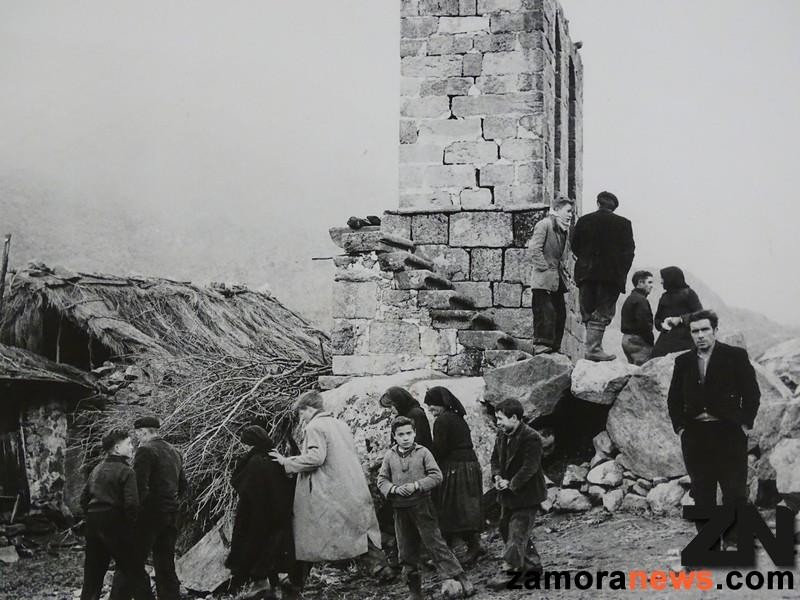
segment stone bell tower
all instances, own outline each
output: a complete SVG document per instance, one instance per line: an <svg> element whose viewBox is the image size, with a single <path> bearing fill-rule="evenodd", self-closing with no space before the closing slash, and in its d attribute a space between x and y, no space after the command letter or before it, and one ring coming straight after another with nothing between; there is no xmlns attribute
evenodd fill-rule
<svg viewBox="0 0 800 600"><path fill-rule="evenodd" d="M554 195L568 195L580 210L582 186L582 65L577 46L570 40L567 21L557 0L401 0L401 89L399 129L400 185L397 208L384 213L381 229L331 230L332 237L349 255L339 258L334 295L334 375L382 374L428 367L452 374L474 374L529 347L532 331L531 293L527 285L526 246L536 222L546 215ZM561 351L574 358L580 353L583 336L577 314L577 297L569 292L567 330Z"/></svg>

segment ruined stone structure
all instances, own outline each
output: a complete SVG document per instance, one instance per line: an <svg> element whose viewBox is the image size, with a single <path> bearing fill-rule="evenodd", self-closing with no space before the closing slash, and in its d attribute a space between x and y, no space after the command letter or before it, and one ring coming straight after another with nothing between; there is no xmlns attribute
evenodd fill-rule
<svg viewBox="0 0 800 600"><path fill-rule="evenodd" d="M333 374L339 376L382 374L429 367L454 375L479 374L484 368L524 358L532 337L532 316L526 250L535 223L545 216L555 194L568 195L580 207L582 183L582 64L575 44L570 41L566 19L556 0L401 0L400 194L398 208L384 213L381 227L353 231L342 227L331 230L332 238L348 255L336 259L338 269L334 289ZM574 359L580 352L582 333L576 314L576 294L569 294L568 330L562 350Z"/></svg>

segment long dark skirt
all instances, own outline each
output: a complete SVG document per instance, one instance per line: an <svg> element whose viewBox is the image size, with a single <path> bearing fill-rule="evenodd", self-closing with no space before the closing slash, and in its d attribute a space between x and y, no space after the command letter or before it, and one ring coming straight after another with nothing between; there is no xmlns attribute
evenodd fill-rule
<svg viewBox="0 0 800 600"><path fill-rule="evenodd" d="M661 332L656 342L652 353L651 358L661 357L671 353L684 351L694 348L694 343L689 328L685 325L679 325L668 331Z"/></svg>
<svg viewBox="0 0 800 600"><path fill-rule="evenodd" d="M443 482L436 490L435 498L438 510L440 529L444 534L454 534L481 531L483 527L482 498L482 474L480 465L476 460L467 462L445 462L440 466L443 473Z"/></svg>

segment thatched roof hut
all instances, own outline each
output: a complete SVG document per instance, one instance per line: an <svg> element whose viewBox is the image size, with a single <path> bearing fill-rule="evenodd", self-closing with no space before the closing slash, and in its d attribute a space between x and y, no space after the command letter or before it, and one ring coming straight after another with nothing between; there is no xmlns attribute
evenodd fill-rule
<svg viewBox="0 0 800 600"><path fill-rule="evenodd" d="M253 344L268 344L284 356L326 362L328 337L270 295L245 288L218 285L202 288L189 283L150 277L127 277L73 272L40 264L32 264L12 275L0 326L0 341L85 370L91 370L109 359L134 363L156 361L186 356L196 352L221 351L232 356L244 354Z"/></svg>

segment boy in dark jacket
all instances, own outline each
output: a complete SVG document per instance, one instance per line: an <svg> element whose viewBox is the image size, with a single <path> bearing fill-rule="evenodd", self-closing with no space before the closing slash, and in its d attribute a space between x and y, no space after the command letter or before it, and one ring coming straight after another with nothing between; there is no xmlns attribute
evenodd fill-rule
<svg viewBox="0 0 800 600"><path fill-rule="evenodd" d="M112 557L115 562L117 571L122 572L131 583L131 592L136 600L153 600L149 578L145 572L143 558L134 550L133 533L139 507L139 503L136 476L128 462L133 450L129 432L116 428L103 437L102 446L108 456L91 472L81 497L81 503L87 525L84 568L84 577L81 600L98 600L102 591L104 577Z"/></svg>
<svg viewBox="0 0 800 600"><path fill-rule="evenodd" d="M430 494L431 490L442 482L442 473L430 451L415 442L415 426L413 420L398 415L392 422L392 434L395 444L386 454L378 475L377 484L382 494L391 500L394 510L394 520L400 560L403 566L410 591L409 600L418 600L422 599L420 567L420 541L426 547L446 588L452 588L453 580L459 581L465 597L474 594L474 587L468 580L456 557L445 542L439 529Z"/></svg>
<svg viewBox="0 0 800 600"><path fill-rule="evenodd" d="M540 436L522 421L524 409L517 399L506 399L497 406L495 416L499 429L491 459L492 474L501 507L500 532L505 542L504 557L504 571L488 583L489 587L496 590L505 589L510 580L506 572L513 571L524 573L540 573L542 569L541 560L533 542L532 534L539 505L546 497L546 486L541 466L542 444Z"/></svg>

